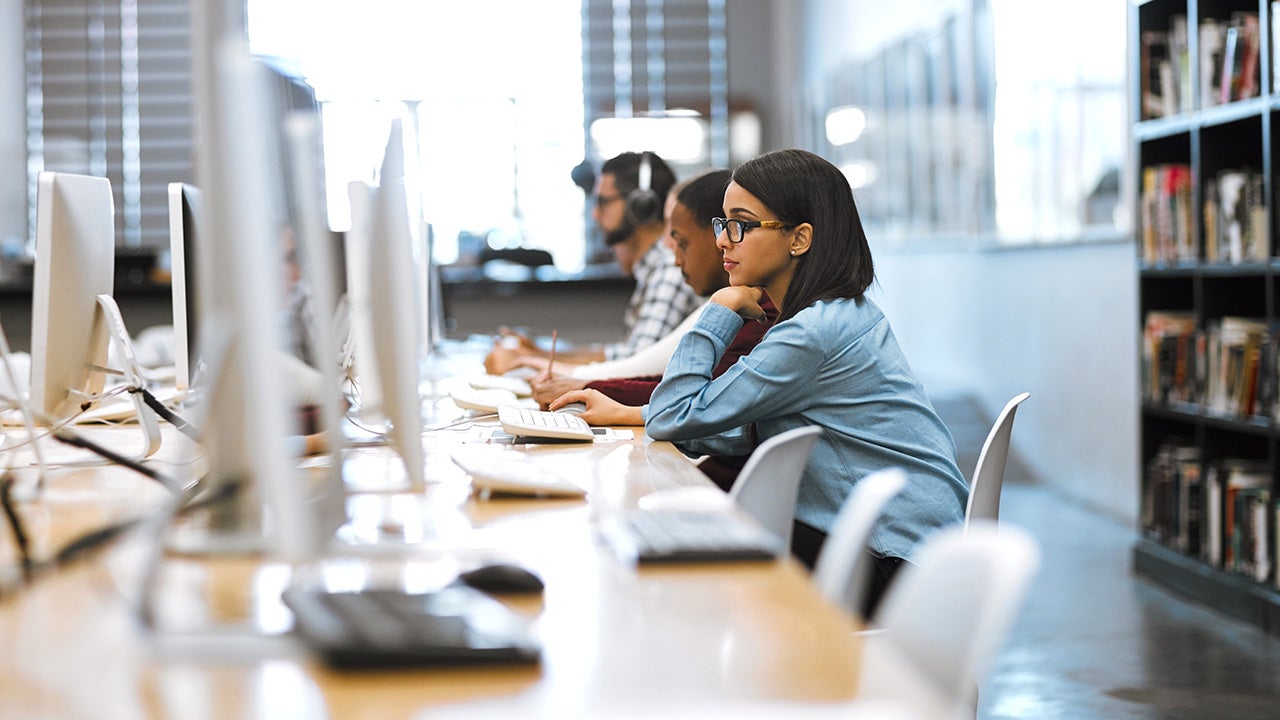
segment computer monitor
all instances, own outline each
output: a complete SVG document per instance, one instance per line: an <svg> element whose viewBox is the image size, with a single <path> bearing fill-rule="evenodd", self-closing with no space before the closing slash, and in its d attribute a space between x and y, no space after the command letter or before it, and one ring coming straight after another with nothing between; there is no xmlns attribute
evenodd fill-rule
<svg viewBox="0 0 1280 720"><path fill-rule="evenodd" d="M100 369L107 366L109 330L98 304L98 296L113 293L115 246L114 207L109 179L54 172L40 172L38 182L31 349L32 358L29 401L37 422L50 423L71 417L79 411L81 403L102 391L106 377Z"/></svg>
<svg viewBox="0 0 1280 720"><path fill-rule="evenodd" d="M198 334L196 282L196 247L199 242L197 220L200 210L200 191L194 185L178 182L168 184L168 207L171 271L171 285L174 329L173 348L176 388L181 391L190 390L198 368L199 360L196 343Z"/></svg>
<svg viewBox="0 0 1280 720"><path fill-rule="evenodd" d="M311 559L319 552L315 527L305 508L305 486L287 452L288 437L298 433L291 413L280 323L284 295L280 243L284 175L279 160L278 129L264 67L250 57L241 37L219 41L210 48L209 73L198 73L197 96L201 135L197 144L197 165L202 193L202 241L196 249L196 276L200 298L200 349L210 377L201 419L208 469L204 482L210 492L234 490L234 500L213 513L200 531L170 540L175 549L196 552L268 552L290 560Z"/></svg>
<svg viewBox="0 0 1280 720"><path fill-rule="evenodd" d="M367 345L356 347L357 374L361 379L361 416L371 421L389 421L391 441L402 457L410 483L419 488L425 481L422 435L423 430L419 362L420 337L419 298L420 289L414 259L414 248L417 242L417 220L411 216L405 181L405 159L403 130L399 119L392 122L379 177L379 185L374 195L368 236L363 244L368 254L359 261L357 272L366 273L359 283L368 294L366 307L359 307L364 298L353 297L352 316L353 325L368 321ZM361 368L370 369L375 377L376 389L362 381L370 374Z"/></svg>

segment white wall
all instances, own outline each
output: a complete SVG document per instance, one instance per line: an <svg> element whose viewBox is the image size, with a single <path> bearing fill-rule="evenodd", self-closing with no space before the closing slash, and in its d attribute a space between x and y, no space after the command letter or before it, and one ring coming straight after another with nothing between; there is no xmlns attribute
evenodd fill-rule
<svg viewBox="0 0 1280 720"><path fill-rule="evenodd" d="M927 251L875 248L879 286L873 296L889 316L905 352L931 392L963 392L973 395L992 419L1017 392L1029 391L1032 397L1018 409L1013 436L1013 452L1038 478L1086 504L1126 521L1136 522L1138 507L1138 342L1136 260L1131 242L996 249L952 249L936 243Z"/></svg>

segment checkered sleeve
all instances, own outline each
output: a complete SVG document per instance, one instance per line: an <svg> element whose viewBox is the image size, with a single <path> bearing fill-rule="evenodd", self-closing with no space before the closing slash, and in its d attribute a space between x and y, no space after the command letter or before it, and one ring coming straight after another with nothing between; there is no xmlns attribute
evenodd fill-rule
<svg viewBox="0 0 1280 720"><path fill-rule="evenodd" d="M683 278L680 270L670 259L669 253L657 256L660 261L648 265L643 276L637 273L637 290L634 304L635 320L625 341L605 347L606 356L611 360L629 356L660 339L676 328L699 305L700 300Z"/></svg>

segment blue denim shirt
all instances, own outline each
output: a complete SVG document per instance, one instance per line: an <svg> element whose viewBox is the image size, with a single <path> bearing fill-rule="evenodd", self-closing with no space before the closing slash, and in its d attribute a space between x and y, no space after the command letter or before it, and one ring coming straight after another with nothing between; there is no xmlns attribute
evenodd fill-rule
<svg viewBox="0 0 1280 720"><path fill-rule="evenodd" d="M748 424L755 423L759 441L806 424L823 427L800 482L796 519L828 533L845 499L859 478L894 465L905 470L909 480L901 493L887 505L870 538L870 548L880 554L910 559L915 543L936 529L962 521L969 490L957 465L955 444L901 351L882 310L865 298L818 302L770 329L758 346L717 379L711 380L711 371L744 322L734 311L709 303L692 330L683 337L643 414L647 434L655 439L673 441L686 454L745 454L751 451Z"/></svg>

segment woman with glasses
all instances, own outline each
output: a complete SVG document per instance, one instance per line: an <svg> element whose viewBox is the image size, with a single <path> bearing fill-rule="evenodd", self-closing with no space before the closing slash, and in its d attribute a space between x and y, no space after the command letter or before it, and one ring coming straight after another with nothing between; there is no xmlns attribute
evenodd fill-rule
<svg viewBox="0 0 1280 720"><path fill-rule="evenodd" d="M724 197L724 216L713 221L718 245L731 285L714 293L691 331L683 337L643 413L647 433L655 439L672 441L688 454L741 455L761 441L802 425L818 425L824 430L811 454L800 483L792 552L811 567L842 504L859 478L896 465L910 477L902 492L887 505L870 538L874 578L864 610L868 615L900 564L909 560L918 541L941 527L962 522L968 489L955 460L955 444L905 358L882 311L864 294L874 280L871 254L849 184L839 169L814 154L784 149L755 158L736 169ZM742 325L765 316L760 304L765 292L779 309L778 320L754 349L717 378L711 370Z"/></svg>

